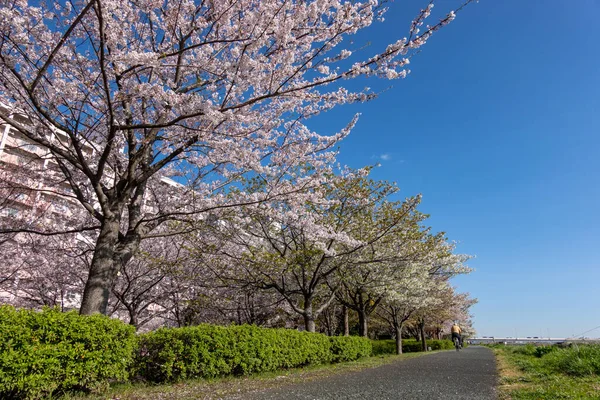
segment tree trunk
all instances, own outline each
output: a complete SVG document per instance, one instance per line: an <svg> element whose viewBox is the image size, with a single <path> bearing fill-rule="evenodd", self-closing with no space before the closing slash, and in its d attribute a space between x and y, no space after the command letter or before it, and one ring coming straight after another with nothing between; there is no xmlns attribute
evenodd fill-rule
<svg viewBox="0 0 600 400"><path fill-rule="evenodd" d="M332 316L329 310L328 310L324 313L324 317L323 319L327 333L328 336L333 336L335 313L332 318Z"/></svg>
<svg viewBox="0 0 600 400"><path fill-rule="evenodd" d="M359 321L359 335L363 337L368 337L368 317L365 311L366 310L360 310L358 311Z"/></svg>
<svg viewBox="0 0 600 400"><path fill-rule="evenodd" d="M305 298L304 305L304 311L303 315L305 324L305 330L309 332L315 332L315 322L313 312L312 301L313 300L309 298Z"/></svg>
<svg viewBox="0 0 600 400"><path fill-rule="evenodd" d="M305 326L305 330L309 332L315 332L315 322L313 317L311 316L313 315L306 315L305 313L304 318Z"/></svg>
<svg viewBox="0 0 600 400"><path fill-rule="evenodd" d="M343 332L344 336L349 336L349 317L348 308L344 305L342 309L343 317Z"/></svg>
<svg viewBox="0 0 600 400"><path fill-rule="evenodd" d="M397 323L395 327L396 341L396 354L400 355L401 353L402 355L402 323L398 324Z"/></svg>
<svg viewBox="0 0 600 400"><path fill-rule="evenodd" d="M138 320L138 316L136 310L132 309L129 310L130 319L129 324L135 327L137 331L139 322Z"/></svg>
<svg viewBox="0 0 600 400"><path fill-rule="evenodd" d="M425 334L425 321L421 321L423 322L419 322L419 327L422 344L422 349L423 351L427 351L427 346Z"/></svg>
<svg viewBox="0 0 600 400"><path fill-rule="evenodd" d="M106 314L109 297L113 282L116 275L117 267L115 264L115 250L119 232L119 221L115 219L110 219L106 218L103 223L96 244L88 277L83 294L80 310L80 315L89 315L97 313Z"/></svg>

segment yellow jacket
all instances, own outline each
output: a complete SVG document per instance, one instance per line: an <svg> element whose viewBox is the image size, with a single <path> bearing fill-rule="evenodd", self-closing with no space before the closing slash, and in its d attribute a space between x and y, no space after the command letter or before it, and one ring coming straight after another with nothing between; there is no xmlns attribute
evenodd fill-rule
<svg viewBox="0 0 600 400"><path fill-rule="evenodd" d="M456 333L460 334L461 332L461 330L459 326L455 324L454 324L451 329L451 333Z"/></svg>

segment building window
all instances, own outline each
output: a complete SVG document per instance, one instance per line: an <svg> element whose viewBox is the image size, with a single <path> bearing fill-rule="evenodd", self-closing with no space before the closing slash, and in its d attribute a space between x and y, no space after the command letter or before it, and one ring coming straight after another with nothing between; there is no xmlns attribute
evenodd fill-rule
<svg viewBox="0 0 600 400"><path fill-rule="evenodd" d="M34 153L38 150L38 146L37 146L33 144L26 144L22 146L24 150L28 151L29 152Z"/></svg>

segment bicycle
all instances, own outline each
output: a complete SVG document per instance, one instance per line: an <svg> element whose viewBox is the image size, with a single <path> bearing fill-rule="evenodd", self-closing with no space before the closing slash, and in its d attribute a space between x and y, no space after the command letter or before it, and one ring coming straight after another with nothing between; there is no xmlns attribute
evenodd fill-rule
<svg viewBox="0 0 600 400"><path fill-rule="evenodd" d="M456 349L457 352L460 351L461 347L460 339L458 337L454 337L453 339L454 345Z"/></svg>

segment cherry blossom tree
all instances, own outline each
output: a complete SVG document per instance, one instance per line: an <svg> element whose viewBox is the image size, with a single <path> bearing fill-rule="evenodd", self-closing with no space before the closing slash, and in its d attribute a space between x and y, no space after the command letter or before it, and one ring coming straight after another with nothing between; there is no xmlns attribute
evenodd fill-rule
<svg viewBox="0 0 600 400"><path fill-rule="evenodd" d="M396 319L400 323L406 320L415 309L423 308L431 299L430 292L440 279L444 281L453 276L471 271L464 263L471 257L453 253L454 246L448 243L443 233L432 235L427 228L423 228L420 223L427 217L413 209L405 218L399 229L393 232L386 238L354 255L353 259L347 263L346 268L339 269L340 288L337 292L339 301L357 313L359 318L359 332L361 336L368 336L368 322L371 314L377 310L383 301L389 311L396 313L402 311L405 316L391 315L392 320ZM396 329L401 331L401 325L393 325ZM393 306L393 310L388 307Z"/></svg>
<svg viewBox="0 0 600 400"><path fill-rule="evenodd" d="M333 336L339 333L346 335L346 322L345 317L347 313L344 306L339 303L334 301L318 316L316 320L319 332L327 334L329 336Z"/></svg>
<svg viewBox="0 0 600 400"><path fill-rule="evenodd" d="M420 49L436 31L456 18L454 10L430 26L422 27L432 10L432 3L419 13L404 37L369 56L357 57L349 46L348 38L381 18L385 10L374 0L364 2L255 0L209 1L178 0L116 1L112 0L52 1L2 0L0 10L0 102L28 118L26 123L1 110L0 118L30 141L49 150L56 166L56 174L70 186L70 195L90 217L63 228L47 225L27 229L44 234L94 230L98 232L80 313L106 313L111 289L121 266L131 260L142 241L168 220L187 218L219 208L260 202L294 193L323 182L335 152L328 151L347 135L355 121L332 136L321 136L304 125L307 118L342 104L371 99L373 92L348 90L341 85L342 80L372 75L389 79L405 77L410 56ZM226 195L247 174L267 181L263 193ZM162 176L174 177L182 185L175 190L159 190ZM288 176L302 176L300 187L290 185ZM6 234L27 228L2 229Z"/></svg>
<svg viewBox="0 0 600 400"><path fill-rule="evenodd" d="M423 277L443 276L447 278L469 270L463 263L470 257L462 255L454 254L454 245L448 242L444 233L432 234L429 229L422 224L429 216L416 210L421 198L418 196L404 201L386 202L379 208L375 207L363 209L359 218L354 218L346 228L346 233L355 240L368 244L345 256L343 267L337 269L335 284L338 301L358 314L360 336L368 336L368 321L370 316L378 307L382 300L389 296L389 292L398 292L406 280L416 273L420 273Z"/></svg>
<svg viewBox="0 0 600 400"><path fill-rule="evenodd" d="M155 239L149 239L142 242L136 254L127 263L123 264L117 276L115 284L112 289L112 294L109 304L110 315L117 315L126 314L129 323L138 329L147 324L161 324L164 319L164 315L170 312L170 300L173 295L172 290L181 291L181 286L186 282L190 282L198 271L188 261L187 252L182 242L173 237Z"/></svg>
<svg viewBox="0 0 600 400"><path fill-rule="evenodd" d="M354 172L346 172L318 188L322 193L318 203L294 199L263 204L259 207L246 208L246 213L230 225L229 236L233 247L221 247L220 251L238 265L244 266L244 270L238 271L226 268L230 275L229 279L245 279L255 287L278 292L295 312L304 318L306 331L315 331L315 320L332 302L336 295L335 273L347 264L354 254L381 241L402 224L404 218L416 204L416 198L402 204L386 201L387 197L396 191L395 186L384 182L377 182L366 178L369 169ZM351 236L355 225L365 228L360 240ZM368 227L361 221L368 217L373 219Z"/></svg>
<svg viewBox="0 0 600 400"><path fill-rule="evenodd" d="M146 248L156 268L162 271L169 270L168 277L156 286L155 297L161 309L161 318L165 318L166 323L178 326L184 326L202 323L229 324L234 323L241 324L246 323L264 326L284 326L288 311L282 304L283 300L279 296L261 290L244 278L244 269L227 254L238 254L243 252L231 238L231 232L236 232L241 225L232 225L231 222L238 220L239 213L235 210L223 211L219 213L211 213L207 217L195 220L192 228L187 234L174 236L168 239L172 242L168 250L165 246L165 238L153 239L155 246L142 242L142 247ZM148 264L143 262L141 271L150 272ZM165 248L164 253L157 253L154 247Z"/></svg>
<svg viewBox="0 0 600 400"><path fill-rule="evenodd" d="M425 268L421 265L413 264L402 270L402 275L400 276L386 288L384 297L381 306L377 312L380 317L387 321L394 333L396 341L396 354L402 354L402 336L404 323L410 319L415 313L434 304L438 304L438 297L431 295L440 291L440 287L445 285L446 281L431 276L428 268Z"/></svg>
<svg viewBox="0 0 600 400"><path fill-rule="evenodd" d="M5 302L21 307L38 308L43 306L58 307L62 310L72 309L78 307L81 293L84 286L89 264L90 246L83 241L77 239L74 234L59 236L43 237L27 234L20 234L12 240L1 245L0 260L5 274L0 281L0 292L4 292Z"/></svg>
<svg viewBox="0 0 600 400"><path fill-rule="evenodd" d="M448 332L453 321L460 320L467 332L471 331L469 309L472 305L476 304L477 300L470 298L469 293L457 293L455 288L451 286L449 280L442 276L437 276L437 284L430 287L426 296L426 301L412 313L407 325L410 329L413 335L422 342L422 347L425 352L427 348L426 340L428 336L432 338L440 338L444 330Z"/></svg>
<svg viewBox="0 0 600 400"><path fill-rule="evenodd" d="M374 214L368 212L349 227L349 231L353 238L361 241L380 231L383 220L390 218L397 220L397 224L380 240L362 248L344 261L344 268L338 269L336 282L338 283L336 292L339 302L357 313L359 321L359 335L368 336L368 318L377 308L384 296L384 288L400 279L400 271L404 270L406 264L416 261L427 253L427 244L423 241L429 237L427 231L421 228L419 223L427 217L416 210L421 197L415 197L402 202L388 203L388 209L384 213Z"/></svg>
<svg viewBox="0 0 600 400"><path fill-rule="evenodd" d="M437 339L441 339L443 335L450 334L450 329L454 321L457 322L461 328L463 337L472 333L473 331L470 312L470 308L477 303L477 299L472 298L469 293L463 293L457 292L456 288L449 286L435 295L441 300L436 303L424 308L427 316L427 327Z"/></svg>

